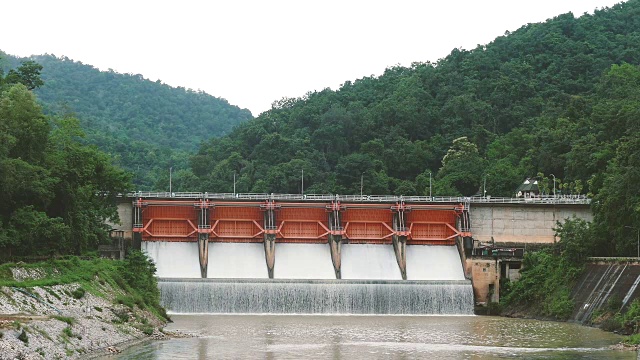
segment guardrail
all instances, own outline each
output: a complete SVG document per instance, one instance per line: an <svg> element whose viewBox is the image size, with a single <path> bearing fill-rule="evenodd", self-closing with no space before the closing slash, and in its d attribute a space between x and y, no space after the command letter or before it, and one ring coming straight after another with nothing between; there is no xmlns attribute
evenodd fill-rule
<svg viewBox="0 0 640 360"><path fill-rule="evenodd" d="M125 195L130 198L193 199L238 200L255 200L264 201L268 200L303 201L314 201L371 202L375 203L386 202L392 203L402 201L412 203L468 203L523 204L583 204L587 205L591 203L591 199L583 195L544 196L523 198L491 197L481 197L413 196L379 195L349 195L327 194L291 194L239 193L175 192L133 192Z"/></svg>

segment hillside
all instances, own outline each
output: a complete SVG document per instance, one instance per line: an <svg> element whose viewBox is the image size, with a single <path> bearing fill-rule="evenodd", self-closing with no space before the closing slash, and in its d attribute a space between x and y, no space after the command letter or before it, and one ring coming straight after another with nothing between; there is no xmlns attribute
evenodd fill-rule
<svg viewBox="0 0 640 360"><path fill-rule="evenodd" d="M236 125L253 117L249 111L229 104L226 100L188 89L171 87L158 81L154 82L144 79L142 75L120 74L113 71L101 71L91 66L62 57L43 55L30 58L43 66L41 76L45 84L35 91L47 114L60 114L73 113L80 120L80 124L87 134L87 141L114 156L117 164L135 173L134 182L137 188L154 189L157 181L164 176L168 177L168 168L174 166L174 170L187 167L186 160L202 140L226 134ZM0 53L0 56L7 58L6 67L17 68L19 59Z"/></svg>
<svg viewBox="0 0 640 360"><path fill-rule="evenodd" d="M235 172L238 192L297 193L301 191L301 174L304 169L305 193L359 193L361 184L365 194L429 195L431 178L433 195L472 195L511 196L518 185L527 177L537 177L544 193L550 194L555 182L557 195L589 193L597 198L608 193L608 198L595 202L602 210L595 209L597 221L622 244L619 249L604 246L606 252L621 251L631 243L630 231L623 226L640 223L640 194L638 190L637 154L640 58L640 0L632 0L576 18L572 13L560 15L543 23L529 24L472 50L454 49L449 55L435 63L416 62L409 67L390 67L382 75L344 83L340 89L311 92L302 98L284 99L255 119L242 124L227 136L208 140L191 160L192 173L178 180L183 188L214 192L231 191Z"/></svg>

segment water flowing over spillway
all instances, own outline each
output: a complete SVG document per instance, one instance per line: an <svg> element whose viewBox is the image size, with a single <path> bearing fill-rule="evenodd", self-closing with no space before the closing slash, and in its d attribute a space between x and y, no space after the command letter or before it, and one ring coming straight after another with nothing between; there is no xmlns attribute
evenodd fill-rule
<svg viewBox="0 0 640 360"><path fill-rule="evenodd" d="M197 243L189 242L142 242L142 251L146 252L151 259L155 262L157 270L157 277L188 278L199 278L200 274Z"/></svg>
<svg viewBox="0 0 640 360"><path fill-rule="evenodd" d="M458 250L455 246L439 246L417 245L409 245L406 247L407 277L408 280L463 280L465 279Z"/></svg>
<svg viewBox="0 0 640 360"><path fill-rule="evenodd" d="M268 278L268 275L264 252L264 247L262 243L210 243L208 256L208 278ZM196 257L196 264L198 260Z"/></svg>
<svg viewBox="0 0 640 360"><path fill-rule="evenodd" d="M365 279L388 280L402 280L402 276L399 269L392 245L366 244L346 244L342 246L342 279Z"/></svg>
<svg viewBox="0 0 640 360"><path fill-rule="evenodd" d="M260 243L209 243L208 279L200 279L197 243L184 242L143 242L143 248L157 264L162 304L172 313L242 313L309 314L473 314L473 293L471 282L465 279L457 248L453 246L406 245L407 280L403 280L393 246L388 244L342 244L342 280L335 277L329 244L311 244L277 243L275 253L274 279L268 279L264 245Z"/></svg>
<svg viewBox="0 0 640 360"><path fill-rule="evenodd" d="M283 243L276 246L276 261L274 275L275 279L335 279L335 274L331 260L330 250L328 244L305 244Z"/></svg>
<svg viewBox="0 0 640 360"><path fill-rule="evenodd" d="M174 313L229 313L312 314L473 314L473 294L469 281L418 282L414 281L373 281L351 280L264 280L160 279L159 283L162 304Z"/></svg>

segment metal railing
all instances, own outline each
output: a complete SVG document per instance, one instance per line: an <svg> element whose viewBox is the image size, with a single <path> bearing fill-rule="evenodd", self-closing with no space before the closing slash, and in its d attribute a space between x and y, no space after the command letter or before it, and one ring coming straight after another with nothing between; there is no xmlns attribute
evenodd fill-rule
<svg viewBox="0 0 640 360"><path fill-rule="evenodd" d="M418 196L374 195L349 195L327 194L293 194L239 193L177 192L140 192L129 193L125 196L132 198L190 199L243 200L255 200L316 201L367 202L378 203L383 202L393 203L402 201L412 203L473 203L480 204L484 203L491 204L582 204L587 205L591 203L591 199L583 195L542 196L523 198L493 197L476 197Z"/></svg>

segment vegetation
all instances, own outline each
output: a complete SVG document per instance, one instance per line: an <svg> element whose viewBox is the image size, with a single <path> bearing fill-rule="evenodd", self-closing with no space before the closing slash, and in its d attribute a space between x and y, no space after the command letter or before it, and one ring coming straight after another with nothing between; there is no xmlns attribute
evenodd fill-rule
<svg viewBox="0 0 640 360"><path fill-rule="evenodd" d="M501 304L506 311L517 311L524 308L528 314L561 320L566 320L572 315L574 304L570 297L570 290L582 271L586 255L591 251L590 246L593 242L592 229L588 223L581 219L575 218L560 224L556 230L559 241L551 247L540 251L526 253L522 266L521 277L519 281L505 284L501 289Z"/></svg>
<svg viewBox="0 0 640 360"><path fill-rule="evenodd" d="M30 264L20 264L20 268L31 269L39 269L47 275L43 278L19 281L14 280L9 269L18 265L10 263L0 265L0 286L10 286L24 288L79 283L80 288L97 296L105 296L104 284L122 293L114 301L119 304L121 299L135 299L127 306L150 310L160 318L167 319L166 311L159 305L159 292L155 276L156 268L152 261L142 253L138 251L131 251L125 261L114 261L103 259L82 260L76 257L72 257L65 259L52 259L45 262ZM74 318L55 316L52 317L73 326ZM75 294L76 290L71 295Z"/></svg>
<svg viewBox="0 0 640 360"><path fill-rule="evenodd" d="M227 133L238 124L252 118L250 111L231 105L224 99L211 96L203 92L180 87L174 88L160 82L147 80L138 74L120 74L113 71L100 71L92 66L63 57L44 55L31 57L27 63L33 66L41 66L41 80L38 76L28 80L27 88L34 90L46 114L62 117L75 116L86 133L82 143L95 145L114 159L114 163L134 173L133 182L137 190L168 190L169 167L177 172L188 167L188 158L202 140ZM5 57L4 69L18 67L20 60L0 52L0 58ZM14 83L20 73L11 69L6 77Z"/></svg>
<svg viewBox="0 0 640 360"><path fill-rule="evenodd" d="M206 141L191 159L191 173L184 173L173 182L186 189L213 192L231 192L235 176L237 192L300 193L302 171L304 175L305 193L356 194L361 190L366 194L442 195L485 195L513 196L515 189L527 177L536 177L544 193L550 194L555 187L557 195L593 195L596 227L600 241L594 244L594 253L600 255L629 254L635 245L634 231L625 227L640 224L640 163L640 138L638 116L640 105L640 0L629 1L576 18L568 13L538 24L529 24L472 50L456 49L436 63L415 63L408 67L396 66L387 69L383 75L345 83L337 90L326 89L295 99L282 99L255 119L239 125L227 136Z"/></svg>

